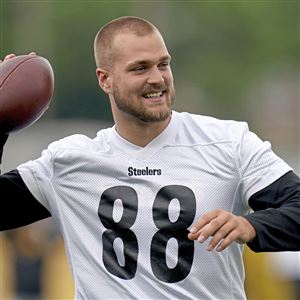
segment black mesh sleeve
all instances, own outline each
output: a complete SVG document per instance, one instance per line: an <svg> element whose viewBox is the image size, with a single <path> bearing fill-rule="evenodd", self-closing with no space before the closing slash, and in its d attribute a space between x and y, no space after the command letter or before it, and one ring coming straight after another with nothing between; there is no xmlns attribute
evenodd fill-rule
<svg viewBox="0 0 300 300"><path fill-rule="evenodd" d="M51 216L50 212L41 204L37 201L27 188L18 171L14 170L0 176L0 231L11 229L27 225Z"/></svg>
<svg viewBox="0 0 300 300"><path fill-rule="evenodd" d="M249 200L249 205L255 211L246 217L256 230L256 238L251 242L247 244L253 251L257 252L268 251L272 252L279 251L300 251L300 179L294 172L288 172L273 183L267 187L251 196Z"/></svg>

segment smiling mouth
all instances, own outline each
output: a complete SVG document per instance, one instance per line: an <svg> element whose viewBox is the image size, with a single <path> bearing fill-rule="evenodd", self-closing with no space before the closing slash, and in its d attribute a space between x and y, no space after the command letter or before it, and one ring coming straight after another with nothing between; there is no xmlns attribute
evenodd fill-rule
<svg viewBox="0 0 300 300"><path fill-rule="evenodd" d="M142 96L147 99L154 99L161 98L165 92L166 91L160 91L158 92L152 92L143 94Z"/></svg>

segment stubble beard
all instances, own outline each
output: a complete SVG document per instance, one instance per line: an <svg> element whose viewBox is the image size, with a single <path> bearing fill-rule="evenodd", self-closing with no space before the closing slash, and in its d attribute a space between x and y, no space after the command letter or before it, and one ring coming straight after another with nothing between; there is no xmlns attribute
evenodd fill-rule
<svg viewBox="0 0 300 300"><path fill-rule="evenodd" d="M161 110L155 111L151 111L141 103L138 105L132 105L128 99L124 99L122 98L118 87L115 85L113 89L113 95L116 106L119 110L145 123L160 122L167 120L171 115L172 111L172 107L175 100L175 91L173 87L169 93L169 100L167 103L167 107Z"/></svg>

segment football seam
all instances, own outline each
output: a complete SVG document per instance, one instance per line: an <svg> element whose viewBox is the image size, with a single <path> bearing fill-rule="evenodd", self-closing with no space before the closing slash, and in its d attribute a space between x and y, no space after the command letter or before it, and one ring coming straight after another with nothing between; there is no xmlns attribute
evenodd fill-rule
<svg viewBox="0 0 300 300"><path fill-rule="evenodd" d="M2 84L1 86L0 84L0 88L2 88L4 84L7 80L12 74L13 73L14 73L17 68L26 62L36 57L34 56L32 57L30 57L20 63L21 64L16 65L6 77L3 81Z"/></svg>

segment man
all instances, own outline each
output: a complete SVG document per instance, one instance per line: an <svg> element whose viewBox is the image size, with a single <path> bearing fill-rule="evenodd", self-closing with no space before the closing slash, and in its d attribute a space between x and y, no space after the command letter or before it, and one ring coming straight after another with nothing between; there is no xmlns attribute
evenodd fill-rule
<svg viewBox="0 0 300 300"><path fill-rule="evenodd" d="M96 72L99 84L109 98L115 123L114 127L99 131L96 138L92 139L82 135L74 135L50 144L39 159L22 164L15 170L1 176L0 185L1 192L8 191L9 208L1 208L1 230L14 228L52 215L63 235L76 286L75 299L244 299L244 271L242 261L243 244L247 243L255 251L300 251L300 181L288 165L272 152L269 143L263 142L241 122L223 121L208 117L172 111L175 94L170 63L171 57L157 28L146 20L134 17L123 17L110 22L100 29L95 39L94 46L97 67ZM22 216L16 216L15 207L21 207ZM256 212L249 215L250 207Z"/></svg>

